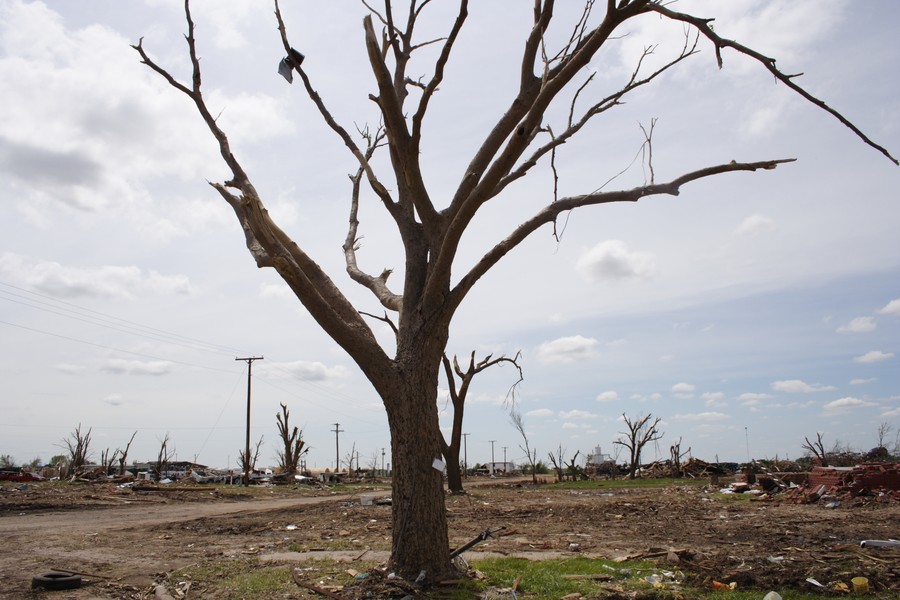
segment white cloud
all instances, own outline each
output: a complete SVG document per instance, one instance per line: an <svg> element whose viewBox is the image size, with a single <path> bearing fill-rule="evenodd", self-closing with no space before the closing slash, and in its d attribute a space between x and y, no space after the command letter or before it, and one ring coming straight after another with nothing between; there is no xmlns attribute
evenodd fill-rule
<svg viewBox="0 0 900 600"><path fill-rule="evenodd" d="M847 324L839 326L836 330L839 333L864 333L874 331L877 327L874 317L866 316L864 317L858 317L853 319Z"/></svg>
<svg viewBox="0 0 900 600"><path fill-rule="evenodd" d="M83 375L87 371L86 367L79 365L74 365L67 363L62 363L55 365L55 369L63 373L74 375Z"/></svg>
<svg viewBox="0 0 900 600"><path fill-rule="evenodd" d="M597 415L587 411L579 410L572 410L570 411L560 411L559 416L563 419L588 419L597 418Z"/></svg>
<svg viewBox="0 0 900 600"><path fill-rule="evenodd" d="M619 280L635 278L645 278L650 276L656 271L656 260L652 254L632 251L621 240L608 240L598 244L579 258L576 263L576 270L585 280L593 283L609 280Z"/></svg>
<svg viewBox="0 0 900 600"><path fill-rule="evenodd" d="M263 284L260 288L259 293L259 297L268 299L275 298L279 299L290 298L294 295L292 291L285 283L277 283L273 284L269 283L270 284Z"/></svg>
<svg viewBox="0 0 900 600"><path fill-rule="evenodd" d="M692 384L684 382L680 382L672 386L671 391L678 393L687 393L696 391L696 386Z"/></svg>
<svg viewBox="0 0 900 600"><path fill-rule="evenodd" d="M877 381L877 378L856 378L849 381L850 385L861 385Z"/></svg>
<svg viewBox="0 0 900 600"><path fill-rule="evenodd" d="M146 273L136 266L118 266L76 267L7 252L0 256L0 271L6 278L17 282L27 287L58 298L94 297L103 298L129 299L150 294L189 294L195 291L186 275L162 275L154 271Z"/></svg>
<svg viewBox="0 0 900 600"><path fill-rule="evenodd" d="M101 370L106 372L115 374L146 375L158 376L170 373L172 369L172 363L168 361L147 361L116 359L109 359L101 366Z"/></svg>
<svg viewBox="0 0 900 600"><path fill-rule="evenodd" d="M568 363L590 359L597 356L595 349L598 344L598 340L578 335L560 338L544 343L539 346L537 354L540 361L545 364L556 363Z"/></svg>
<svg viewBox="0 0 900 600"><path fill-rule="evenodd" d="M547 417L551 417L555 415L555 412L549 409L536 409L525 413L525 416L542 418Z"/></svg>
<svg viewBox="0 0 900 600"><path fill-rule="evenodd" d="M112 406L121 406L123 403L123 398L121 394L110 394L103 399L103 402Z"/></svg>
<svg viewBox="0 0 900 600"><path fill-rule="evenodd" d="M742 393L737 400L746 406L756 406L765 400L769 400L773 398L770 394L762 393Z"/></svg>
<svg viewBox="0 0 900 600"><path fill-rule="evenodd" d="M825 404L824 407L825 414L830 415L834 415L845 414L855 409L877 406L875 403L852 397L844 397Z"/></svg>
<svg viewBox="0 0 900 600"><path fill-rule="evenodd" d="M809 384L801 380L780 380L772 383L771 386L774 391L793 393L808 393L826 391L832 391L837 388L831 385L813 384Z"/></svg>
<svg viewBox="0 0 900 600"><path fill-rule="evenodd" d="M894 353L890 352L883 352L879 350L874 350L853 358L854 362L867 364L885 361L894 357Z"/></svg>
<svg viewBox="0 0 900 600"><path fill-rule="evenodd" d="M729 419L729 415L719 412L704 412L700 413L677 414L672 417L672 421L719 421Z"/></svg>
<svg viewBox="0 0 900 600"><path fill-rule="evenodd" d="M735 230L736 235L750 235L754 236L763 233L774 231L776 227L774 220L759 214L753 214L743 220Z"/></svg>
<svg viewBox="0 0 900 600"><path fill-rule="evenodd" d="M701 399L705 401L706 406L713 408L721 408L727 406L727 402L724 402L725 394L722 392L705 392L701 395Z"/></svg>
<svg viewBox="0 0 900 600"><path fill-rule="evenodd" d="M579 425L574 423L568 422L564 423L563 422L562 429L578 429Z"/></svg>
<svg viewBox="0 0 900 600"><path fill-rule="evenodd" d="M878 311L879 314L900 315L900 299L893 299L886 305Z"/></svg>
<svg viewBox="0 0 900 600"><path fill-rule="evenodd" d="M900 407L898 407L893 409L887 410L881 413L880 418L889 418L900 417Z"/></svg>
<svg viewBox="0 0 900 600"><path fill-rule="evenodd" d="M320 362L299 360L288 362L263 362L253 371L263 377L284 378L292 378L304 381L322 381L346 378L347 372L346 368L340 365L329 367Z"/></svg>
<svg viewBox="0 0 900 600"><path fill-rule="evenodd" d="M600 393L595 399L599 402L612 402L618 400L619 396L617 392L612 390L608 390Z"/></svg>

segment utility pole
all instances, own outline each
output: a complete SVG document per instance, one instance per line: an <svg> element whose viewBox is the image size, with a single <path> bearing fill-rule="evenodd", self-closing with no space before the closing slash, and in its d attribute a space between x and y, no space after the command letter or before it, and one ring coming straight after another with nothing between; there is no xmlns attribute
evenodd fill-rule
<svg viewBox="0 0 900 600"><path fill-rule="evenodd" d="M464 444L464 477L467 478L468 474L467 449L467 437L471 434L467 433L462 433Z"/></svg>
<svg viewBox="0 0 900 600"><path fill-rule="evenodd" d="M338 434L344 431L339 429L339 423L334 423L335 427L333 431L334 431L336 438L336 453L335 474L339 471L340 460L339 455L339 438Z"/></svg>
<svg viewBox="0 0 900 600"><path fill-rule="evenodd" d="M243 485L248 487L250 479L251 460L250 455L250 428L251 406L251 388L252 366L253 361L264 359L264 356L236 357L234 361L243 361L247 363L248 368L247 391L246 429L244 463L242 466L243 472Z"/></svg>
<svg viewBox="0 0 900 600"><path fill-rule="evenodd" d="M385 448L382 448L381 457L382 458L381 462L381 466L382 476L386 475L385 474Z"/></svg>
<svg viewBox="0 0 900 600"><path fill-rule="evenodd" d="M490 472L492 476L494 473L495 466L494 447L496 440L489 440L489 441L491 445L491 467Z"/></svg>
<svg viewBox="0 0 900 600"><path fill-rule="evenodd" d="M509 447L504 446L503 449L504 463L504 467L503 468L505 474L507 471L507 465L506 467L507 459L507 448Z"/></svg>

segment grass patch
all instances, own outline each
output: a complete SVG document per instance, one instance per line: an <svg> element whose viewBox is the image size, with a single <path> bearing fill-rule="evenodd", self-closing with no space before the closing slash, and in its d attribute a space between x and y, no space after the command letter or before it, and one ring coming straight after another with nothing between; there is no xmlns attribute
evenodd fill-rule
<svg viewBox="0 0 900 600"><path fill-rule="evenodd" d="M233 561L221 561L196 565L184 569L174 574L171 580L172 585L185 580L191 581L191 589L225 600L235 600L249 598L281 597L298 588L291 578L290 569L286 567L262 567L256 559Z"/></svg>
<svg viewBox="0 0 900 600"><path fill-rule="evenodd" d="M488 559L472 563L472 567L484 574L486 587L510 588L519 577L519 588L529 600L555 600L569 594L580 593L585 596L596 595L601 586L612 587L624 586L628 589L635 589L642 585L649 589L649 584L642 583L641 574L648 574L656 569L647 563L616 564L609 561L577 557L571 559L559 560L533 561L517 558L500 558ZM571 577L592 575L609 576L610 580L600 580Z"/></svg>
<svg viewBox="0 0 900 600"><path fill-rule="evenodd" d="M486 598L509 598L509 589L519 577L520 595L529 600L557 600L569 594L579 593L586 597L595 597L616 591L639 599L644 598L681 600L686 599L759 600L770 590L752 589L740 589L721 591L667 582L657 586L645 581L645 577L661 574L672 569L646 562L616 563L610 561L577 557L572 559L540 561L514 558L488 559L471 563L472 567L483 573L484 578L476 582ZM821 594L796 590L780 590L775 590L786 600L821 600ZM570 577L591 575L612 576L609 580ZM491 590L497 588L506 592L499 591L492 595Z"/></svg>

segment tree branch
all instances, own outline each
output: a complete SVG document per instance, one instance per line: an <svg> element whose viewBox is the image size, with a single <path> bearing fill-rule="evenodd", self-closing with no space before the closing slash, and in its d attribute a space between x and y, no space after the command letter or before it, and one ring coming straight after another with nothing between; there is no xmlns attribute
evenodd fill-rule
<svg viewBox="0 0 900 600"><path fill-rule="evenodd" d="M645 197L656 195L665 195L678 196L682 186L693 181L725 173L740 171L773 170L780 164L793 162L797 159L790 158L748 163L740 163L733 161L687 173L669 182L644 186L627 190L608 192L593 192L589 194L564 198L546 206L532 217L518 226L509 236L497 244L483 256L457 284L453 289L448 304L454 307L459 304L474 284L504 256L540 227L555 220L562 212L586 206L619 202L635 202Z"/></svg>
<svg viewBox="0 0 900 600"><path fill-rule="evenodd" d="M811 103L830 114L868 145L882 154L896 165L900 165L900 161L891 155L888 150L873 141L851 122L839 112L795 83L793 79L802 74L786 75L775 66L777 61L735 41L722 38L709 26L713 19L707 18L701 18L671 10L665 5L657 3L652 3L649 9L673 20L684 22L694 27L714 44L718 66L722 69L723 63L721 52L723 48L731 48L742 54L755 60L761 64L779 81Z"/></svg>

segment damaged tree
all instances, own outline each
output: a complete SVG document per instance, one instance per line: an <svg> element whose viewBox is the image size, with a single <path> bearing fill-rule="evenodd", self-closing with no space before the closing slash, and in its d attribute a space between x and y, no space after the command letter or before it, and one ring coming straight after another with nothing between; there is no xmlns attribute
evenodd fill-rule
<svg viewBox="0 0 900 600"><path fill-rule="evenodd" d="M248 455L244 449L239 450L238 455L238 460L244 474L244 485L248 486L252 474L256 467L256 465L264 439L261 435L252 452Z"/></svg>
<svg viewBox="0 0 900 600"><path fill-rule="evenodd" d="M828 467L829 465L826 452L824 448L823 440L823 436L821 432L817 432L817 438L815 442L811 442L806 435L804 438L805 442L802 447L811 453L816 459L821 467Z"/></svg>
<svg viewBox="0 0 900 600"><path fill-rule="evenodd" d="M380 126L373 134L365 130L362 146L334 117L302 66L315 60L328 61L327 55L306 58L292 48L277 0L274 9L285 53L281 73L296 74L319 116L347 148L357 168L349 198L350 223L344 249L347 274L380 302L395 339L383 348L365 316L318 263L273 220L202 93L200 62L189 4L186 0L187 45L193 76L183 84L147 55L141 42L134 46L144 63L192 101L215 140L231 176L224 183L210 183L235 212L257 266L275 269L319 325L356 363L383 400L391 433L393 464L391 569L403 578L435 580L452 572L441 473L431 465L441 454L437 393L441 362L447 346L452 318L476 283L516 247L545 225L555 234L558 217L579 208L662 195L678 196L689 183L723 174L775 169L793 158L743 162L726 158L660 183L651 178L636 188L604 191L603 176L586 193L559 197L556 164L560 148L583 130L588 122L621 104L624 98L694 54L701 36L713 45L719 65L727 48L756 61L778 81L839 120L872 147L898 162L838 113L797 85L795 76L782 73L772 59L715 32L710 19L679 12L661 0L589 1L563 29L572 33L559 44L545 37L554 18L554 0L534 0L532 25L516 46L491 48L492 53L518 53L517 84L504 113L485 132L453 190L431 189L422 166L424 136L431 102L438 90L450 85L444 75L468 17L468 0L462 0L444 38L421 40L413 33L432 7L428 0L410 1L396 14L390 0L364 18L362 37L377 90L369 96L378 109ZM667 63L648 73L641 61L617 90L585 100L594 77L586 70L607 43L626 34L625 23L646 18L668 20L697 36ZM546 205L529 214L510 209L507 222L491 224L499 232L495 244L471 264L457 260L464 236L482 209L539 166L553 177ZM390 267L373 276L358 266L358 212L363 190L393 220L401 251L402 280L396 290L389 286ZM424 48L432 52L434 64L407 72L413 55ZM378 149L386 149L391 166L380 172L371 160ZM300 176L316 165L292 164Z"/></svg>
<svg viewBox="0 0 900 600"><path fill-rule="evenodd" d="M475 375L494 365L505 363L512 363L517 369L520 377L509 390L511 395L515 388L523 379L521 366L517 362L520 356L518 352L514 358L503 356L494 359L491 354L476 364L475 359L475 351L470 354L470 359L467 369L463 371L455 355L452 364L446 355L442 355L442 362L448 384L449 394L453 410L453 417L449 444L442 434L440 440L442 453L446 463L448 488L453 493L464 494L460 465L460 452L465 401L472 381ZM454 373L461 380L457 388Z"/></svg>
<svg viewBox="0 0 900 600"><path fill-rule="evenodd" d="M629 479L635 479L637 469L641 463L641 456L643 448L649 443L660 439L665 435L656 428L661 419L657 417L650 423L651 414L632 420L623 412L622 417L628 431L621 433L622 437L614 441L615 445L621 446L629 451Z"/></svg>
<svg viewBox="0 0 900 600"><path fill-rule="evenodd" d="M302 455L309 451L302 437L302 430L295 426L291 429L289 423L289 410L285 404L280 403L281 409L281 413L276 413L277 426L280 440L282 444L282 449L277 450L277 456L281 472L293 476L297 471Z"/></svg>
<svg viewBox="0 0 900 600"><path fill-rule="evenodd" d="M68 474L74 477L76 477L82 474L85 466L88 462L92 428L89 428L86 433L82 434L81 429L81 424L79 423L74 432L64 442L68 452Z"/></svg>

